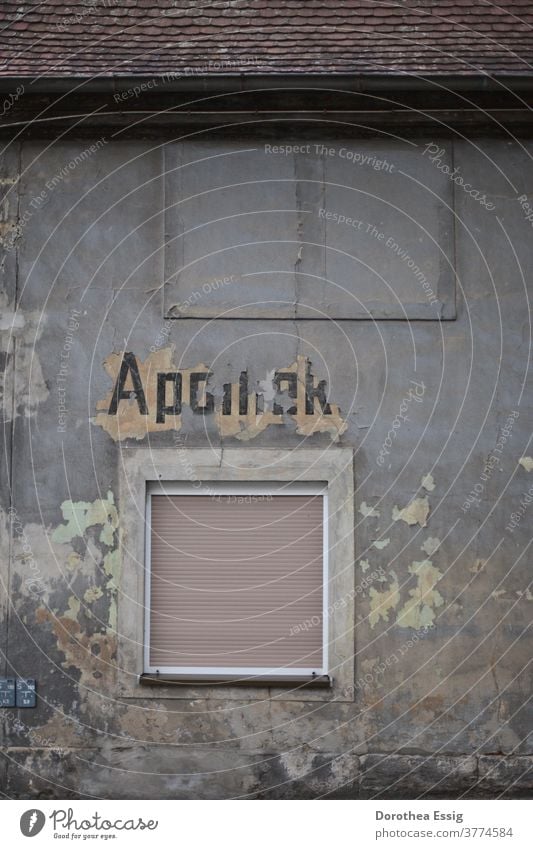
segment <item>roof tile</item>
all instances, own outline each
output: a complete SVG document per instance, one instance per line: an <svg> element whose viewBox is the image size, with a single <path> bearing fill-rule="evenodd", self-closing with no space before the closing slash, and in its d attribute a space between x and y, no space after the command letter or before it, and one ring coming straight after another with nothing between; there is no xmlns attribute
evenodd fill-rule
<svg viewBox="0 0 533 849"><path fill-rule="evenodd" d="M167 73L193 67L200 73L227 73L230 61L232 73L276 72L281 73L383 73L428 72L472 74L498 72L533 73L533 8L530 0L500 0L498 7L487 0L342 0L198 0L45 0L2 0L0 18L5 35L0 50L0 74L6 76L23 75L78 76Z"/></svg>

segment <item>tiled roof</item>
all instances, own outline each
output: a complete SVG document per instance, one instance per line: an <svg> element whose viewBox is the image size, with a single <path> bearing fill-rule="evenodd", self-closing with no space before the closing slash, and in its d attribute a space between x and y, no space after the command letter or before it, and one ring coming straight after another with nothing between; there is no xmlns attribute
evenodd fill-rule
<svg viewBox="0 0 533 849"><path fill-rule="evenodd" d="M431 74L531 74L533 67L533 0L502 0L499 4L482 0L254 0L74 0L69 3L61 0L2 0L0 7L1 36L0 76L90 76L130 75L259 73Z"/></svg>

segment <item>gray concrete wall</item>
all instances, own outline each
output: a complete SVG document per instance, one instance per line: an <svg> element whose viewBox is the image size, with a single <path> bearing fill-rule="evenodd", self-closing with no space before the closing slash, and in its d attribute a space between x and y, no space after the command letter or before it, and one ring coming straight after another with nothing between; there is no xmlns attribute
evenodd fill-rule
<svg viewBox="0 0 533 849"><path fill-rule="evenodd" d="M39 697L37 710L1 710L3 792L19 797L271 797L532 794L531 685L531 527L533 482L531 448L530 304L533 238L524 199L530 187L531 144L493 140L392 142L331 139L332 153L267 154L261 141L183 146L95 138L92 152L88 142L14 142L3 154L0 177L3 199L0 334L3 361L2 463L2 499L0 639L6 654L2 673L37 678ZM356 484L353 651L356 685L350 701L290 700L266 690L241 698L122 698L119 691L117 610L120 605L122 528L130 505L117 494L123 450L132 445L169 449L210 445L248 451L257 448L353 448ZM188 370L203 364L212 370L209 388L220 406L224 387L247 369L249 385L268 393L274 370L309 361L315 378L327 381L327 399L338 408L333 424L286 413L292 401L280 395L284 422L253 431L245 421L225 429L216 414L195 415L185 403L180 421L164 429L140 419L135 401L121 401L121 432L107 414L118 354L125 350L145 362ZM434 305L407 260L411 259L434 287L439 302ZM362 161L373 153L396 168L386 172ZM164 213L165 205L200 192L208 193ZM188 167L162 178L165 162ZM363 229L338 221L339 214L365 222ZM343 147L359 154L359 165L339 155ZM326 317L315 321L301 304L310 304ZM342 298L332 298L330 278L343 288ZM363 580L380 566L381 580ZM240 181L246 188L219 188Z"/></svg>

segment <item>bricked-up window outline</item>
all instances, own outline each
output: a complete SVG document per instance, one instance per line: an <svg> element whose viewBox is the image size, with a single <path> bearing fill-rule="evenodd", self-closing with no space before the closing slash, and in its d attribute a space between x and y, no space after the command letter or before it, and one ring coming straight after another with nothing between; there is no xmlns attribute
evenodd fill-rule
<svg viewBox="0 0 533 849"><path fill-rule="evenodd" d="M198 139L167 143L164 148L165 224L163 314L167 319L208 318L343 320L454 320L456 316L456 274L454 210L456 187L449 175L453 170L453 144L441 143L442 170L424 154L439 146L432 140L333 137L325 143L305 142L302 138L282 137L282 144L246 140Z"/></svg>
<svg viewBox="0 0 533 849"><path fill-rule="evenodd" d="M202 677L210 675L299 677L327 675L328 667L328 524L327 485L319 482L293 483L268 482L256 483L219 482L195 487L192 483L152 483L147 486L147 505L144 668L146 673L181 674Z"/></svg>
<svg viewBox="0 0 533 849"><path fill-rule="evenodd" d="M355 682L356 649L355 610L358 598L355 589L355 470L354 449L333 444L324 449L303 447L291 449L278 444L276 448L198 448L187 448L186 460L173 449L130 445L123 447L119 469L120 554L117 608L117 696L124 699L218 700L257 701L259 685L204 682L165 682L165 675L156 683L146 681L150 674L144 674L144 655L146 496L149 483L155 480L168 483L202 481L207 485L230 481L252 485L266 481L285 483L324 481L328 492L328 680L328 686L302 686L295 684L261 683L269 697L298 702L352 702L356 699Z"/></svg>

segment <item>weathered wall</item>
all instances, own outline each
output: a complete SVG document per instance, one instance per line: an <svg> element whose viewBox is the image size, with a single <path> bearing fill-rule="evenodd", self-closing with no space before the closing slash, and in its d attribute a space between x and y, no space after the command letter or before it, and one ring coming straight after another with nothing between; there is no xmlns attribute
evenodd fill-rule
<svg viewBox="0 0 533 849"><path fill-rule="evenodd" d="M531 225L518 198L526 191L532 145L497 141L443 142L442 162L452 162L470 185L486 195L485 205L445 177L419 140L409 151L438 198L435 220L456 264L457 320L314 320L292 317L203 319L182 308L168 313L177 292L165 284L165 265L180 258L163 251L165 231L162 148L149 143L94 139L97 149L76 162L88 142L14 143L2 156L2 243L0 336L4 363L2 476L12 484L2 488L1 643L6 650L3 673L36 677L40 696L37 710L2 711L3 790L11 796L184 797L458 794L530 794L533 789L530 691L532 589L529 544L533 508L524 497L533 484L528 443L531 431L530 319ZM352 702L292 701L259 689L254 700L123 699L118 696L116 660L123 516L129 505L117 498L121 451L130 442L175 450L185 446L278 447L354 447L356 477L356 616L353 633L356 687ZM106 412L113 383L103 361L126 350L143 362L150 356L188 371L202 363L214 373L208 387L220 407L226 383L238 383L240 372L272 402L273 371L310 359L314 377L326 380L328 401L339 408L337 426L321 428L287 411L294 401L281 392L282 423L250 431L248 422L221 423L221 416L194 414L186 402L176 427L137 432L139 410L135 400L121 402L123 429L119 434ZM295 182L292 245L280 252L280 275L269 275L268 298L283 298L282 271L292 264L292 278L305 296L314 265L303 242L337 239L349 250L346 226L329 218L329 237L303 226L324 204L324 185ZM220 291L212 281L235 275L225 287L245 286L245 273L276 270L271 254L233 253L198 275L199 309L219 311ZM306 158L265 156L264 169L246 189L247 212L265 208L265 179L313 179L318 167L312 153ZM360 194L340 209L402 241L399 220ZM386 186L386 174L335 159L336 182L372 191L372 173ZM395 287L394 266L379 239L370 235L365 243L365 259ZM337 282L357 292L357 264L346 258L337 264ZM405 250L415 256L417 235L405 230ZM410 300L429 301L406 277ZM269 230L264 221L250 231L268 242ZM206 165L198 164L196 185L203 186ZM188 174L188 191L195 191L194 170ZM328 314L327 288L320 307ZM175 226L186 230L185 213Z"/></svg>

